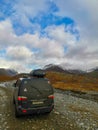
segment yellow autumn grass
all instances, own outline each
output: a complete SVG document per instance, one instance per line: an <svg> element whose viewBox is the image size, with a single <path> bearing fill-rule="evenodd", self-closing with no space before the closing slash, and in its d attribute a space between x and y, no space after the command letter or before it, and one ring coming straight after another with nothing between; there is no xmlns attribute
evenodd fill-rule
<svg viewBox="0 0 98 130"><path fill-rule="evenodd" d="M66 74L54 72L47 72L46 78L47 77L49 79L55 89L56 88L66 90L81 91L83 92L88 91L98 91L98 78L94 78L83 75L80 75Z"/></svg>
<svg viewBox="0 0 98 130"><path fill-rule="evenodd" d="M55 72L48 72L47 71L46 76L50 81L52 84L54 88L62 89L63 90L67 90L80 91L84 92L89 91L97 91L98 93L98 77L94 78L90 76L82 75L71 74L67 74ZM7 76L0 76L0 82L4 82L9 81L16 80L21 77L23 77L23 75L21 74L14 76L11 77Z"/></svg>

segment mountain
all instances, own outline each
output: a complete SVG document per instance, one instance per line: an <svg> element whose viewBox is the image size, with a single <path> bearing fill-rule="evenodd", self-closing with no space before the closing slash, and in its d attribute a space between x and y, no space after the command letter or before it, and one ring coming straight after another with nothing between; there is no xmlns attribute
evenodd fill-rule
<svg viewBox="0 0 98 130"><path fill-rule="evenodd" d="M98 72L98 67L93 70L94 72Z"/></svg>
<svg viewBox="0 0 98 130"><path fill-rule="evenodd" d="M11 81L9 80L14 80L14 78L13 77L18 74L17 73L15 70L8 69L0 68L0 82Z"/></svg>
<svg viewBox="0 0 98 130"><path fill-rule="evenodd" d="M0 68L0 76L13 76L17 74L18 73L14 70L8 69Z"/></svg>
<svg viewBox="0 0 98 130"><path fill-rule="evenodd" d="M50 65L46 65L44 68L45 71L50 71L63 73L74 74L84 74L87 73L81 70L77 70L67 69L63 69L61 66L57 65L49 64Z"/></svg>
<svg viewBox="0 0 98 130"><path fill-rule="evenodd" d="M86 72L81 70L75 70L77 69L73 70L69 69L68 72L72 74L86 74Z"/></svg>
<svg viewBox="0 0 98 130"><path fill-rule="evenodd" d="M13 69L8 69L5 71L7 71L9 75L13 76L19 73Z"/></svg>
<svg viewBox="0 0 98 130"><path fill-rule="evenodd" d="M93 70L89 72L86 74L92 77L98 77L98 68L94 68L96 69L91 69Z"/></svg>
<svg viewBox="0 0 98 130"><path fill-rule="evenodd" d="M67 70L64 70L61 66L57 65L49 64L50 65L46 65L44 68L45 71L51 71L56 72L65 73L65 72L66 71L66 73L69 73Z"/></svg>

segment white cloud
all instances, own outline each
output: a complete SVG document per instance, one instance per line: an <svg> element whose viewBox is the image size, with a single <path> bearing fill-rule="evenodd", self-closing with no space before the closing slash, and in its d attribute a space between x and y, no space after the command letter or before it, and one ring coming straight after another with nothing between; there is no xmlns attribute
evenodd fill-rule
<svg viewBox="0 0 98 130"><path fill-rule="evenodd" d="M46 0L39 0L41 1L33 0L28 1L26 0L20 0L22 1L18 1L15 3L13 8L15 12L13 14L11 18L14 20L12 21L16 21L16 20L20 21L21 25L27 27L34 27L31 23L29 19L30 18L32 18L37 15L41 12L47 11L48 9L48 5Z"/></svg>
<svg viewBox="0 0 98 130"><path fill-rule="evenodd" d="M16 5L15 3L14 9L17 10L15 11L22 14L23 12L26 16L30 17L28 16L36 16L40 11L44 11L48 8L47 1L46 0L42 0L38 1L34 0L26 1L28 0L20 0L22 1L17 1Z"/></svg>
<svg viewBox="0 0 98 130"><path fill-rule="evenodd" d="M86 38L88 35L88 37L90 36L95 38L96 37L97 37L98 32L97 27L98 29L98 14L97 16L98 9L97 4L98 6L98 1L96 0L91 1L89 0L75 0L73 1L69 0L63 1L65 0L55 0L55 2L59 8L59 12L57 12L58 15L63 16L67 16L73 18L80 28L81 30L80 29L81 33L82 36L83 34L83 38L86 34Z"/></svg>
<svg viewBox="0 0 98 130"><path fill-rule="evenodd" d="M45 37L41 38L38 33L34 34L26 34L19 36L17 36L14 32L10 22L10 20L7 20L0 23L1 30L0 28L0 34L2 34L2 37L0 37L0 45L2 49L4 48L6 52L5 53L4 62L3 59L1 60L2 64L0 67L2 66L6 67L10 67L11 66L16 68L22 71L23 69L30 65L31 66L36 65L40 66L44 66L44 64L47 64L51 62L57 63L59 62L58 59L62 58L63 54L64 56L63 48L62 44L61 44L56 40L50 39ZM38 49L38 51L35 50ZM24 67L21 66L23 65ZM29 68L28 69L29 71Z"/></svg>
<svg viewBox="0 0 98 130"><path fill-rule="evenodd" d="M25 66L24 62L19 63L19 61L15 61L11 60L10 61L6 59L0 58L1 63L0 64L0 68L6 68L6 69L10 68L16 70L18 72L30 72L30 69Z"/></svg>
<svg viewBox="0 0 98 130"><path fill-rule="evenodd" d="M55 0L56 3L59 8L59 12L55 14L66 17L67 16L73 18L76 23L79 30L80 36L79 42L75 39L77 38L69 32L65 32L65 29L71 29L64 26L65 25L57 26L48 26L44 31L47 33L48 37L41 37L39 31L40 25L38 26L36 25L37 29L35 34L32 34L26 33L23 35L17 36L14 31L10 20L8 19L4 21L0 22L0 50L5 49L5 57L1 58L0 57L1 61L0 67L11 67L16 69L20 71L29 71L29 67L36 66L44 66L44 65L52 63L57 64L61 64L66 68L72 68L87 69L98 66L98 18L97 14L98 10L97 5L98 5L98 1L92 0L94 1L84 0L73 0L75 1L66 0L66 2L63 0ZM33 27L33 26L29 20L30 17L34 17L42 11L48 12L47 11L48 7L45 0L38 1L32 0L31 1L21 0L14 6L15 11L13 20L20 20L20 22L24 25L22 26L29 27L27 26ZM11 15L10 18L12 19ZM66 47L65 49L63 48Z"/></svg>
<svg viewBox="0 0 98 130"><path fill-rule="evenodd" d="M74 42L74 46L69 46L69 49L66 55L65 56L68 61L67 63L69 63L68 65L72 68L74 67L78 68L87 69L97 66L98 66L98 14L97 16L98 8L98 1L96 0L91 1L87 0L75 0L73 1L69 0L63 1L65 0L55 0L56 5L59 7L59 11L55 15L71 17L76 23L78 27L79 31L80 37L79 41L75 42L72 40ZM72 62L72 63L70 62L71 60ZM65 66L66 64L66 63L64 64Z"/></svg>
<svg viewBox="0 0 98 130"><path fill-rule="evenodd" d="M63 25L59 25L61 26L50 26L46 28L46 32L48 33L49 37L53 39L59 43L60 44L70 46L68 45L74 46L74 45L76 42L76 37L69 32L65 32L65 29L66 31L68 27L66 25L66 27Z"/></svg>
<svg viewBox="0 0 98 130"><path fill-rule="evenodd" d="M12 39L14 36L12 26L9 20L4 21L0 22L0 47L3 48L1 47L5 48L3 47L8 46L9 42L9 41L13 41L13 39Z"/></svg>
<svg viewBox="0 0 98 130"><path fill-rule="evenodd" d="M31 58L32 55L33 57L33 54L27 47L23 46L11 46L8 48L7 49L6 55L13 60L27 60L28 57L28 59Z"/></svg>

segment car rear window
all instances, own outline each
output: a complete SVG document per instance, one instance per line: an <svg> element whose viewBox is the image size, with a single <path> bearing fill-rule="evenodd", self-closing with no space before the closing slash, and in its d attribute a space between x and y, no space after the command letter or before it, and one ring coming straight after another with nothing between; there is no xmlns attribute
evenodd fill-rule
<svg viewBox="0 0 98 130"><path fill-rule="evenodd" d="M46 95L44 94L48 95L48 93L51 94L53 93L53 89L51 85L52 84L49 84L48 80L47 80L43 78L29 78L31 79L26 79L22 80L22 81L20 89L20 94L24 95L27 94L25 95L29 94L28 95L32 93L33 95L33 96L37 94L38 93L42 93L40 94Z"/></svg>

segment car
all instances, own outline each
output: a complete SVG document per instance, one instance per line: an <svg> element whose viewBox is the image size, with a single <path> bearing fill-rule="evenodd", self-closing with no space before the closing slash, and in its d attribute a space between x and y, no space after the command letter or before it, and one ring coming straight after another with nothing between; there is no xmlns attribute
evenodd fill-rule
<svg viewBox="0 0 98 130"><path fill-rule="evenodd" d="M26 78L22 78L18 79L14 85L15 87L13 97L13 101L15 105L15 116L18 117L22 115L36 114L45 113L49 113L53 110L54 106L54 92L53 88L48 79L47 79L42 76L33 76Z"/></svg>

